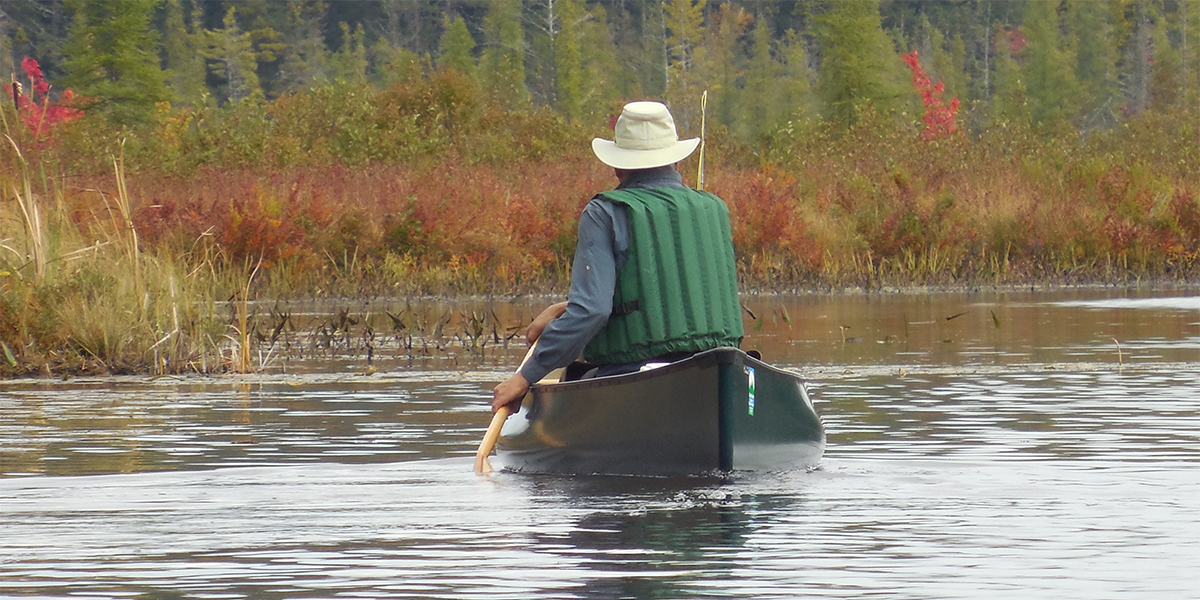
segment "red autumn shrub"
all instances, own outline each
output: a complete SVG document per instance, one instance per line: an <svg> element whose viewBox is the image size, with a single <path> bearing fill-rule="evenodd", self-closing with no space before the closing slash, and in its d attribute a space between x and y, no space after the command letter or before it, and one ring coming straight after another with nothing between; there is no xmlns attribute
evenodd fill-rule
<svg viewBox="0 0 1200 600"><path fill-rule="evenodd" d="M912 69L913 87L922 98L925 111L923 118L924 130L922 134L925 139L933 139L950 136L958 131L956 117L959 107L959 101L957 97L953 98L948 105L939 97L944 91L944 84L940 82L933 84L918 60L917 51L915 50L910 53L902 55L903 61Z"/></svg>
<svg viewBox="0 0 1200 600"><path fill-rule="evenodd" d="M33 137L34 143L44 143L49 139L56 125L78 120L84 113L74 106L77 99L71 90L64 90L56 100L52 100L49 94L51 86L45 79L39 63L30 57L24 57L21 66L29 81L31 89L25 90L18 84L11 84L3 88L7 97L15 102L22 122Z"/></svg>

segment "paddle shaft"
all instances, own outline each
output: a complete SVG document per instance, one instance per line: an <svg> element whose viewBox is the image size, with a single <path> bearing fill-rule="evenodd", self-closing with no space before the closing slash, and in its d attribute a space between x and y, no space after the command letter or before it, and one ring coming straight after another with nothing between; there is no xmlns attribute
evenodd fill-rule
<svg viewBox="0 0 1200 600"><path fill-rule="evenodd" d="M510 406L506 405L499 408L494 414L490 424L477 451L474 471L478 474L485 474L493 471L488 457L491 453L500 434L503 424L511 413ZM516 371L519 372L531 357L536 347L536 341L530 348Z"/></svg>

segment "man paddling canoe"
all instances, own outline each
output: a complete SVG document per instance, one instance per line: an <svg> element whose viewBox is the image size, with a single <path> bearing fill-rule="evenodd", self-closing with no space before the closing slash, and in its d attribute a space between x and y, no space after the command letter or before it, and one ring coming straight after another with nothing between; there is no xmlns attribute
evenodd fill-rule
<svg viewBox="0 0 1200 600"><path fill-rule="evenodd" d="M531 385L556 368L565 366L580 357L597 368L590 376L606 376L635 371L648 362L672 362L701 351L724 346L738 347L743 334L728 210L718 196L686 187L675 165L696 150L699 139L679 140L672 116L665 105L655 102L634 102L626 105L615 126L614 140L593 139L592 149L600 161L613 168L619 183L615 190L598 194L586 206L580 218L568 300L546 308L525 331L529 343L539 342L517 373L494 388L493 412L506 405L515 411Z"/></svg>

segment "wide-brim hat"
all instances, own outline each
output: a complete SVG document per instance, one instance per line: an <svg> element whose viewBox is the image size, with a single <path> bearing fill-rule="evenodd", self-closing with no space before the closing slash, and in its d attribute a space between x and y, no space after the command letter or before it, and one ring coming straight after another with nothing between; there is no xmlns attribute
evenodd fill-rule
<svg viewBox="0 0 1200 600"><path fill-rule="evenodd" d="M700 142L698 138L679 140L673 118L665 105L658 102L640 101L626 104L615 125L614 140L594 139L592 143L593 151L599 160L610 167L626 170L649 169L677 163L687 157L696 149Z"/></svg>

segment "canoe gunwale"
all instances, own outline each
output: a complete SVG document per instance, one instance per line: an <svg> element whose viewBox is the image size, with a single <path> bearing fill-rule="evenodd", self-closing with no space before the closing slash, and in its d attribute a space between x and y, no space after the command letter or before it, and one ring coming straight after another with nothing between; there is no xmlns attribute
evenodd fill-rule
<svg viewBox="0 0 1200 600"><path fill-rule="evenodd" d="M779 368L751 357L742 350L732 347L722 347L700 352L690 357L648 370L630 373L572 381L533 384L530 390L561 391L571 391L627 384L655 378L686 370L722 364L744 365L749 363L756 369L765 369L783 376L804 380L802 376L797 373Z"/></svg>

